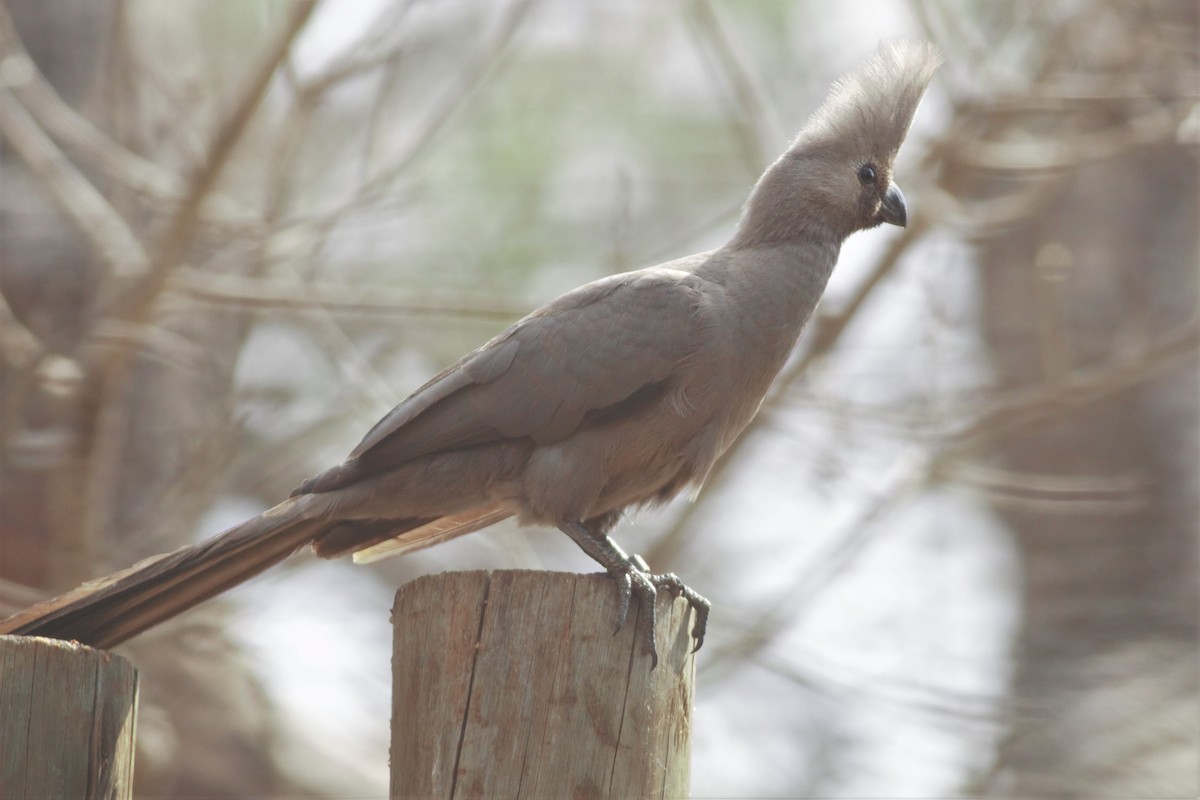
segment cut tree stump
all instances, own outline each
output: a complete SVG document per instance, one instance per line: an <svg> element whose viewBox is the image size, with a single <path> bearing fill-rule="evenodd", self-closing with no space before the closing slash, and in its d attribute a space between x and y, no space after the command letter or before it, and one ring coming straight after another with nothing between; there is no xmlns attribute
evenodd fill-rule
<svg viewBox="0 0 1200 800"><path fill-rule="evenodd" d="M688 792L694 665L690 632L692 616L686 602L659 592L657 643L660 662L654 670L642 644L636 599L624 628L615 634L618 591L608 576L526 571L448 573L423 577L400 588L393 611L394 624L391 798L684 798Z"/></svg>
<svg viewBox="0 0 1200 800"><path fill-rule="evenodd" d="M122 657L71 642L36 637L0 636L0 798L7 800L45 800L49 798L124 800L131 798L138 683L136 670Z"/></svg>

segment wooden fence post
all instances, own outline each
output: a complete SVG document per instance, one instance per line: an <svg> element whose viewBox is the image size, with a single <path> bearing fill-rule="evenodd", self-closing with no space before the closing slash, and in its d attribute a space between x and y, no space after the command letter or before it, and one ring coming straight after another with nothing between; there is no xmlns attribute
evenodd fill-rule
<svg viewBox="0 0 1200 800"><path fill-rule="evenodd" d="M126 800L131 797L137 699L137 672L125 658L74 643L36 637L0 636L0 798L7 800L43 800L47 798Z"/></svg>
<svg viewBox="0 0 1200 800"><path fill-rule="evenodd" d="M636 604L625 627L615 635L616 588L607 576L531 571L446 573L422 578L400 587L393 611L394 628L391 781L391 798L684 798L688 790L694 671L689 609L684 601L659 593L657 643L660 661L653 671L639 636Z"/></svg>

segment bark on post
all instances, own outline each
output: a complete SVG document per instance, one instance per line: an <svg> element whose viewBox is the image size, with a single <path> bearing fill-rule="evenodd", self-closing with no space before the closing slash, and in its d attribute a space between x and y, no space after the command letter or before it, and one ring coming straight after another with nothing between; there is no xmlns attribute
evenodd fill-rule
<svg viewBox="0 0 1200 800"><path fill-rule="evenodd" d="M635 604L625 627L614 636L617 591L606 576L547 572L503 571L449 573L417 579L398 590L394 609L393 702L391 769L391 798L568 798L672 798L687 797L694 673L689 610L685 602L659 594L657 642L660 661L655 670L642 648Z"/></svg>
<svg viewBox="0 0 1200 800"><path fill-rule="evenodd" d="M9 800L64 798L119 800L131 798L137 699L137 672L128 661L116 655L69 642L33 637L0 636L0 797Z"/></svg>

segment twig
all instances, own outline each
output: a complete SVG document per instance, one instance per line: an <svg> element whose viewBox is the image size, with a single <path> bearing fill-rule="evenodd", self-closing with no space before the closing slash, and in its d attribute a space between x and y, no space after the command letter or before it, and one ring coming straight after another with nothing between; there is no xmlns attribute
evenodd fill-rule
<svg viewBox="0 0 1200 800"><path fill-rule="evenodd" d="M151 307L166 284L170 274L183 258L194 234L202 204L229 160L258 109L277 70L287 57L296 38L316 7L316 0L304 0L294 4L287 24L250 80L234 110L220 127L209 149L205 162L190 180L187 193L174 213L154 259L149 273L121 303L116 315L127 321L145 322Z"/></svg>
<svg viewBox="0 0 1200 800"><path fill-rule="evenodd" d="M262 279L202 272L186 268L178 272L171 286L197 300L250 309L266 309L286 312L319 309L338 314L382 314L391 317L399 314L417 317L450 317L486 320L511 321L525 313L521 306L492 300L469 302L413 298L409 293L390 291L382 287L359 288L334 284Z"/></svg>
<svg viewBox="0 0 1200 800"><path fill-rule="evenodd" d="M170 277L184 257L199 220L200 208L256 112L276 71L285 60L296 38L315 8L315 2L307 0L295 4L285 27L252 77L232 113L218 131L207 158L189 185L189 189L173 216L147 275L122 299L112 316L98 320L96 331L105 327L144 324ZM132 345L106 349L107 358L100 371L101 379L83 405L91 405L99 420L89 456L86 504L89 510L86 531L82 533L86 541L95 541L99 535L98 526L106 523L117 496L116 488L131 405L125 395L131 388L129 384L135 350Z"/></svg>
<svg viewBox="0 0 1200 800"><path fill-rule="evenodd" d="M402 22L412 5L406 3L390 5L371 25L365 36L346 49L326 69L310 77L297 86L297 92L303 96L317 97L345 82L397 59L402 51L400 43L387 41L403 29Z"/></svg>
<svg viewBox="0 0 1200 800"><path fill-rule="evenodd" d="M701 671L707 680L716 681L739 661L756 655L774 640L784 628L794 625L821 591L846 570L877 536L879 529L873 524L928 482L933 474L934 458L913 448L896 459L887 475L883 476L873 498L866 503L829 538L829 544L806 561L802 573L789 583L795 588L782 597L765 613L757 612L754 623L739 630L731 642L722 646L702 662Z"/></svg>
<svg viewBox="0 0 1200 800"><path fill-rule="evenodd" d="M0 130L37 178L84 237L88 239L113 276L128 277L147 274L149 267L149 257L124 220L42 131L8 89L0 86Z"/></svg>
<svg viewBox="0 0 1200 800"><path fill-rule="evenodd" d="M1150 112L1124 120L1108 130L1023 142L993 142L962 138L952 157L963 165L979 169L1007 173L1039 173L1069 169L1091 162L1111 159L1126 151L1169 140L1192 111L1192 102L1178 104L1178 108L1163 105Z"/></svg>
<svg viewBox="0 0 1200 800"><path fill-rule="evenodd" d="M1088 405L1145 382L1189 359L1194 359L1200 347L1200 320L1193 319L1160 338L1153 344L1138 353L1123 356L1097 366L1078 369L1052 383L1042 384L1012 393L978 415L970 422L946 438L947 459L961 455L964 450L1022 428L1026 428L1068 410Z"/></svg>
<svg viewBox="0 0 1200 800"><path fill-rule="evenodd" d="M738 57L716 13L709 0L694 0L690 5L692 27L698 39L706 44L720 70L731 86L736 107L730 118L737 139L741 142L747 167L756 174L773 158L774 153L766 147L766 142L778 139L778 125L768 125L767 107L763 95Z"/></svg>
<svg viewBox="0 0 1200 800"><path fill-rule="evenodd" d="M131 190L160 200L175 201L185 192L185 182L176 174L136 154L120 145L69 106L46 80L18 37L6 9L0 3L0 52L4 52L6 86L29 114L48 135L87 158L89 163ZM212 194L205 203L203 210L205 217L224 224L243 224L256 222L254 214L226 195Z"/></svg>
<svg viewBox="0 0 1200 800"><path fill-rule="evenodd" d="M807 560L803 573L790 583L795 588L732 640L702 665L708 680L719 679L728 663L759 653L787 626L793 625L813 599L865 549L879 532L871 525L922 486L947 476L969 446L1024 428L1083 405L1098 402L1118 392L1140 385L1195 355L1200 348L1200 321L1194 320L1161 337L1159 341L1135 355L1123 357L1103 365L1077 371L1064 380L1048 385L1041 385L1013 395L984 412L958 432L945 438L933 452L919 453L912 450L897 460L874 497L833 535L829 547Z"/></svg>
<svg viewBox="0 0 1200 800"><path fill-rule="evenodd" d="M362 188L354 205L359 205L384 189L419 157L454 115L475 92L499 62L501 55L511 42L536 0L517 0L510 4L493 41L464 69L454 90L448 93L426 118L425 123L400 154L376 173Z"/></svg>
<svg viewBox="0 0 1200 800"><path fill-rule="evenodd" d="M812 333L807 347L798 359L782 373L776 385L775 393L785 390L809 370L812 365L833 350L851 324L856 318L869 298L895 269L903 255L931 229L930 219L926 214L918 217L893 240L867 276L857 287L846 303L835 314L827 311L817 314L812 323Z"/></svg>

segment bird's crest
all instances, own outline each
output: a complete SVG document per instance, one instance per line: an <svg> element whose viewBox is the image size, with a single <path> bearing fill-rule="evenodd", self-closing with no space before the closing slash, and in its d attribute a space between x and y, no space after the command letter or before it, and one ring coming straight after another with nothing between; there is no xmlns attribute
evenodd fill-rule
<svg viewBox="0 0 1200 800"><path fill-rule="evenodd" d="M859 68L835 82L828 97L814 113L796 141L796 145L807 147L829 145L841 150L850 142L856 151L891 157L897 152L911 123L917 106L934 72L941 60L936 47L929 43L901 40L883 44L872 57Z"/></svg>

